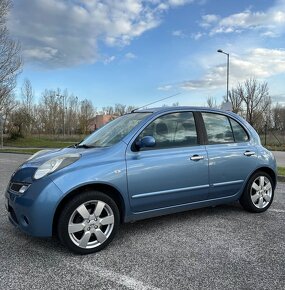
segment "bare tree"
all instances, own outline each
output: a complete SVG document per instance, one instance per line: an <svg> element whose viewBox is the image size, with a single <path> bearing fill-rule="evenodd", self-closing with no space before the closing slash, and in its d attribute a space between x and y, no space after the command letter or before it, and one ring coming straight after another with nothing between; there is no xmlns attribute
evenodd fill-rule
<svg viewBox="0 0 285 290"><path fill-rule="evenodd" d="M281 131L285 131L285 106L283 106L278 103L276 103L274 107L272 109L272 123L273 121L272 127L276 130Z"/></svg>
<svg viewBox="0 0 285 290"><path fill-rule="evenodd" d="M115 114L119 116L121 116L125 114L126 112L126 110L127 106L122 104L115 104L114 113Z"/></svg>
<svg viewBox="0 0 285 290"><path fill-rule="evenodd" d="M103 114L112 115L114 114L114 108L112 106L108 106L106 107L102 107L102 110Z"/></svg>
<svg viewBox="0 0 285 290"><path fill-rule="evenodd" d="M11 7L11 0L0 0L0 104L5 101L5 97L6 99L15 87L16 83L16 78L19 73L21 68L22 62L20 55L20 47L19 43L15 41L10 38L8 30L6 26L7 15Z"/></svg>
<svg viewBox="0 0 285 290"><path fill-rule="evenodd" d="M79 119L81 132L84 134L86 134L94 130L93 128L89 128L89 126L95 113L95 109L91 101L86 99L85 98L82 102L81 100L80 108Z"/></svg>
<svg viewBox="0 0 285 290"><path fill-rule="evenodd" d="M3 128L5 132L5 128L7 128L8 122L9 119L13 111L17 106L17 104L15 96L13 93L10 93L4 98L0 104L0 111L4 119L4 123Z"/></svg>
<svg viewBox="0 0 285 290"><path fill-rule="evenodd" d="M268 109L271 103L271 99L269 95L269 91L268 86L266 82L258 83L256 79L251 78L251 79L245 81L243 86L239 85L239 89L238 92L243 101L245 105L246 117L247 121L252 125L256 125L259 116Z"/></svg>
<svg viewBox="0 0 285 290"><path fill-rule="evenodd" d="M66 107L66 124L67 132L69 135L73 134L77 132L79 126L78 125L78 97L73 96L75 95L71 95L69 96L68 97Z"/></svg>
<svg viewBox="0 0 285 290"><path fill-rule="evenodd" d="M32 127L34 120L33 108L34 106L34 94L33 89L31 83L28 79L25 79L21 88L22 100L22 109L23 115L26 115L26 119L22 121L24 121L24 123L27 133L31 134Z"/></svg>
<svg viewBox="0 0 285 290"><path fill-rule="evenodd" d="M232 104L232 111L237 114L242 113L243 110L242 107L243 98L242 100L242 94L240 93L242 89L242 86L240 85L239 84L237 88L232 88L229 92L229 97L230 101ZM226 101L226 95L224 98L224 101Z"/></svg>
<svg viewBox="0 0 285 290"><path fill-rule="evenodd" d="M33 105L34 99L34 93L31 82L27 79L25 79L21 88L22 100L24 107L26 107L28 112L31 113Z"/></svg>
<svg viewBox="0 0 285 290"><path fill-rule="evenodd" d="M208 97L206 103L207 101L207 106L210 108L217 108L218 106L217 107L217 102L215 98L213 97Z"/></svg>
<svg viewBox="0 0 285 290"><path fill-rule="evenodd" d="M48 90L46 89L43 93L39 109L41 113L41 121L43 124L43 126L45 133L52 134L54 135L61 132L62 130L62 102L61 98L57 95L57 91L53 90Z"/></svg>
<svg viewBox="0 0 285 290"><path fill-rule="evenodd" d="M128 105L130 106L127 106L126 111L126 113L129 113L136 109L136 107L132 105Z"/></svg>

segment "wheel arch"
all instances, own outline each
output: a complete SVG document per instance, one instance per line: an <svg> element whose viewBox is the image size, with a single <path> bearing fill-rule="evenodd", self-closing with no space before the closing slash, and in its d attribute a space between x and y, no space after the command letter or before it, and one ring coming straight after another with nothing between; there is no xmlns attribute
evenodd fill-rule
<svg viewBox="0 0 285 290"><path fill-rule="evenodd" d="M275 188L277 183L277 177L275 172L272 168L264 166L265 167L261 167L257 169L251 174L249 178L254 174L260 171L267 173L271 178L273 182L273 186L275 190Z"/></svg>
<svg viewBox="0 0 285 290"><path fill-rule="evenodd" d="M273 185L274 191L277 183L277 177L275 172L272 168L265 166L263 166L258 168L252 172L251 173L248 177L245 184L247 184L247 183L251 177L252 176L256 173L262 171L260 172L264 172L268 174L271 178L273 182Z"/></svg>
<svg viewBox="0 0 285 290"><path fill-rule="evenodd" d="M74 197L82 192L86 191L95 190L100 191L104 193L113 199L117 205L120 213L120 222L122 223L124 220L126 209L126 207L124 199L121 193L114 187L110 185L102 183L97 183L93 184L87 184L74 189L64 196L64 197L60 202L57 207L53 218L52 231L54 236L57 232L57 227L58 221L61 211L66 204Z"/></svg>

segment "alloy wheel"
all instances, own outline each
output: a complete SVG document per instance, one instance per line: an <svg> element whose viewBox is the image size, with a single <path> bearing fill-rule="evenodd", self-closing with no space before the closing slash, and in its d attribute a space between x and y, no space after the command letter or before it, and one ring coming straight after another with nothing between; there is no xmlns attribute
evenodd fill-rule
<svg viewBox="0 0 285 290"><path fill-rule="evenodd" d="M98 200L91 200L93 201L88 201L82 204L76 208L70 217L68 224L68 233L71 240L75 245L81 248L86 249L92 249L97 247L103 244L108 238L111 234L113 230L114 226L114 214L110 206L106 203L102 201Z"/></svg>
<svg viewBox="0 0 285 290"><path fill-rule="evenodd" d="M250 193L250 197L253 204L253 205L259 209L262 209L266 207L270 202L272 198L272 191L273 193L272 185L270 181L266 176L260 175L253 182L251 186Z"/></svg>

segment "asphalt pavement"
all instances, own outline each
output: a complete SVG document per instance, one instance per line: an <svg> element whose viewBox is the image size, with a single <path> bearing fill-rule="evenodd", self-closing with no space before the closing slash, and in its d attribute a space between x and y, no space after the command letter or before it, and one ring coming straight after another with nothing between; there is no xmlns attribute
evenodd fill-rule
<svg viewBox="0 0 285 290"><path fill-rule="evenodd" d="M260 214L251 214L242 210L238 203L222 206L208 208L155 218L121 226L118 234L112 243L104 250L98 253L86 256L74 255L64 248L58 241L51 239L40 239L27 236L12 226L8 220L4 204L4 192L11 174L28 156L26 155L0 153L0 289L134 289L138 290L155 289L285 289L285 183L278 183L273 204L267 212Z"/></svg>

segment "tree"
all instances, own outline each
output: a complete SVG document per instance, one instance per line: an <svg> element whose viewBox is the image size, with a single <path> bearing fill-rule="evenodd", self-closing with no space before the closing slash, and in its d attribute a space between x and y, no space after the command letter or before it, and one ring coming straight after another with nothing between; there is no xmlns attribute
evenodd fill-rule
<svg viewBox="0 0 285 290"><path fill-rule="evenodd" d="M26 114L26 113L20 105L18 105L16 110L13 111L11 115L11 126L10 133L12 133L11 136L16 137L24 137L24 136L27 129L26 123L27 124L31 123L30 116Z"/></svg>
<svg viewBox="0 0 285 290"><path fill-rule="evenodd" d="M80 128L82 133L85 134L89 133L89 132L94 130L93 128L89 128L90 122L91 122L93 117L94 117L95 109L91 101L86 99L84 99L80 104L80 111L79 116Z"/></svg>
<svg viewBox="0 0 285 290"><path fill-rule="evenodd" d="M127 106L122 104L115 104L114 113L116 115L121 116L125 114L126 112L126 110Z"/></svg>
<svg viewBox="0 0 285 290"><path fill-rule="evenodd" d="M208 97L206 103L207 101L207 106L210 108L217 108L217 106L218 108L216 99L212 97Z"/></svg>
<svg viewBox="0 0 285 290"><path fill-rule="evenodd" d="M245 81L243 86L240 86L239 92L242 99L245 104L246 108L246 118L248 122L252 125L255 125L259 115L260 115L265 111L267 110L271 102L269 95L269 91L268 86L266 82L260 83L258 83L256 79L251 78L251 79Z"/></svg>
<svg viewBox="0 0 285 290"><path fill-rule="evenodd" d="M0 112L2 115L4 119L3 130L4 128L4 131L8 124L8 121L13 111L17 106L17 104L15 96L13 93L10 93L4 98L0 104Z"/></svg>
<svg viewBox="0 0 285 290"><path fill-rule="evenodd" d="M33 89L31 83L28 79L25 79L21 88L22 98L22 107L23 115L26 115L26 119L23 120L26 128L27 133L31 133L33 123L34 123L33 109L34 103L33 105L34 98L34 94Z"/></svg>
<svg viewBox="0 0 285 290"><path fill-rule="evenodd" d="M254 127L259 131L263 128L265 123L271 122L270 112L271 104L271 98L269 95L269 91L268 87L267 82L259 83L256 79L252 78L247 80L242 84L238 84L237 87L232 89L229 95L230 99L232 103L233 111L240 114Z"/></svg>
<svg viewBox="0 0 285 290"><path fill-rule="evenodd" d="M112 106L108 106L106 107L102 107L103 114L112 115L114 114L114 108Z"/></svg>
<svg viewBox="0 0 285 290"><path fill-rule="evenodd" d="M242 90L242 86L240 85L239 84L237 88L232 88L229 92L229 99L232 104L232 111L237 114L242 113L242 104L243 100L241 96L242 94L239 92ZM224 101L226 101L226 95L224 98Z"/></svg>
<svg viewBox="0 0 285 290"><path fill-rule="evenodd" d="M63 130L62 121L62 102L61 97L57 95L57 91L53 90L47 90L47 89L43 92L41 102L39 106L39 110L41 111L41 116L43 127L44 132L46 133L55 135L56 134Z"/></svg>
<svg viewBox="0 0 285 290"><path fill-rule="evenodd" d="M11 0L0 0L0 106L9 96L15 87L17 75L19 74L22 65L22 61L20 55L20 47L19 43L15 41L10 38L6 24L7 19L7 15L11 7Z"/></svg>
<svg viewBox="0 0 285 290"><path fill-rule="evenodd" d="M285 106L282 106L278 103L276 103L274 107L272 109L272 118L273 126L272 126L275 130L284 131L285 131Z"/></svg>

